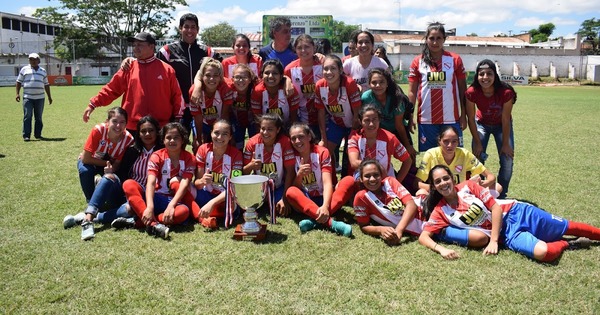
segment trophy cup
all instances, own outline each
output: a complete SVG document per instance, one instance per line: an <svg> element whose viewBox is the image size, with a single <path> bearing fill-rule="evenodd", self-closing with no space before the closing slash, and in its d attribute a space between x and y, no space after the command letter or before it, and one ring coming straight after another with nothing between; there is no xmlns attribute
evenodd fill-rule
<svg viewBox="0 0 600 315"><path fill-rule="evenodd" d="M256 210L262 205L265 198L265 193L262 185L270 179L268 177L260 175L244 175L231 178L230 182L233 188L233 197L241 209L245 210L243 216L245 223L237 225L234 234L234 239L239 240L244 240L259 241L265 238L267 228L266 224L260 224L257 220L258 216Z"/></svg>

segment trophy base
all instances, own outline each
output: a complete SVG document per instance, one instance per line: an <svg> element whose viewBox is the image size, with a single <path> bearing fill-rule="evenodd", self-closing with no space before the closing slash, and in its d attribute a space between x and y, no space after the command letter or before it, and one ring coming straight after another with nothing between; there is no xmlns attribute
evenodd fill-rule
<svg viewBox="0 0 600 315"><path fill-rule="evenodd" d="M257 242L261 241L265 238L267 230L267 225L265 224L260 224L261 227L259 232L255 234L250 234L242 232L242 224L238 224L235 229L233 237L235 240L242 241L253 241Z"/></svg>

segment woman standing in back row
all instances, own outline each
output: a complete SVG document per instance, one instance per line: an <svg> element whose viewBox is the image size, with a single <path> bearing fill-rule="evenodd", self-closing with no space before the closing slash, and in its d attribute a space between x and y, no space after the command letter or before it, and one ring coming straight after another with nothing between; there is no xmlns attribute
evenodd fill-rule
<svg viewBox="0 0 600 315"><path fill-rule="evenodd" d="M494 62L486 58L476 66L476 76L465 94L469 128L473 138L472 147L473 153L483 164L487 158L486 150L491 135L494 136L500 163L500 168L497 178L498 182L503 188L499 198L505 198L512 175L514 152L514 137L512 123L512 109L517 97L516 93L511 85L501 81Z"/></svg>
<svg viewBox="0 0 600 315"><path fill-rule="evenodd" d="M466 116L463 99L466 88L466 74L462 60L459 55L444 50L443 46L447 37L443 24L436 22L429 24L425 37L425 43L422 54L414 58L409 71L409 100L414 104L418 103L417 112L419 151L423 152L437 146L436 139L442 127L446 125L453 125L459 132L460 147L462 144L462 132L467 126ZM415 121L411 119L411 130L414 130Z"/></svg>

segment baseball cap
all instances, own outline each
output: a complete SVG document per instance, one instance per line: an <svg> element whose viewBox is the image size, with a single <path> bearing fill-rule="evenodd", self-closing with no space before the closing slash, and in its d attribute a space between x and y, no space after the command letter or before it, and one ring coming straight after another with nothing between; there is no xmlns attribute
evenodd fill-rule
<svg viewBox="0 0 600 315"><path fill-rule="evenodd" d="M145 32L141 32L132 37L128 37L128 42L132 42L136 40L138 41L147 42L150 44L156 44L156 41L153 35L149 33Z"/></svg>
<svg viewBox="0 0 600 315"><path fill-rule="evenodd" d="M30 59L40 59L40 56L36 53L30 53L28 57Z"/></svg>

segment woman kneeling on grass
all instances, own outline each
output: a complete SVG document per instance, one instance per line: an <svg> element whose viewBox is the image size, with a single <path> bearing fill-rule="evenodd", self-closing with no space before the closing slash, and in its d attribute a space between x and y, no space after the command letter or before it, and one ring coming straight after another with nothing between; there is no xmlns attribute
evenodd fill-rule
<svg viewBox="0 0 600 315"><path fill-rule="evenodd" d="M458 147L459 143L459 132L454 126L443 126L437 140L439 146L426 151L418 168L416 176L419 189L430 191L430 186L424 182L432 168L437 165L445 165L453 172L452 175L456 183L461 183L467 180L470 180L490 189L490 193L496 198L503 188L496 183L496 177L469 151L463 148ZM486 178L482 180L480 176Z"/></svg>
<svg viewBox="0 0 600 315"><path fill-rule="evenodd" d="M166 239L170 233L167 225L174 225L181 224L188 218L191 206L183 204L184 196L190 195L189 191L190 183L194 174L196 166L194 156L185 150L188 137L186 130L180 123L170 123L163 127L160 134L165 147L153 153L148 164L148 174L145 193L145 202L142 197L141 190L135 190L127 194L130 205L138 217L146 227L147 233Z"/></svg>
<svg viewBox="0 0 600 315"><path fill-rule="evenodd" d="M405 187L401 185L395 177L386 175L382 166L378 161L372 159L362 160L358 170L362 189L355 195L354 204L355 219L363 232L370 235L379 236L389 245L395 245L400 243L402 235L406 232L416 237L421 233L424 220L421 206L422 200L420 196L412 197ZM452 227L448 227L440 233L438 239L445 242L459 244L472 247L481 247L487 244L487 238L465 229L460 229ZM371 226L371 219L376 225Z"/></svg>
<svg viewBox="0 0 600 315"><path fill-rule="evenodd" d="M436 165L429 173L427 182L432 188L424 206L425 217L430 219L424 226L424 230L418 239L421 244L437 252L446 259L459 259L458 253L451 249L446 248L436 243L431 237L447 227L453 226L470 230L484 235L489 239L489 243L484 250L483 255L494 255L498 253L498 243L502 242L510 249L533 259L544 262L551 262L558 258L564 250L570 247L589 247L591 239L600 241L600 229L586 224L567 220L551 214L530 204L512 200L504 200L499 204L491 195L488 190L471 181L466 181L460 184L456 185L454 177L448 167L441 165ZM571 241L566 241L562 239L565 234L580 237Z"/></svg>
<svg viewBox="0 0 600 315"><path fill-rule="evenodd" d="M294 150L295 166L296 174L293 185L286 190L286 197L292 208L307 215L310 219L300 221L299 226L302 233L314 229L319 223L337 233L348 237L352 235L352 227L344 222L333 220L331 216L344 205L351 195L351 190L345 189L338 189L333 193L333 174L330 154L326 148L315 144L315 136L308 124L304 123L295 123L290 128L290 137Z"/></svg>

